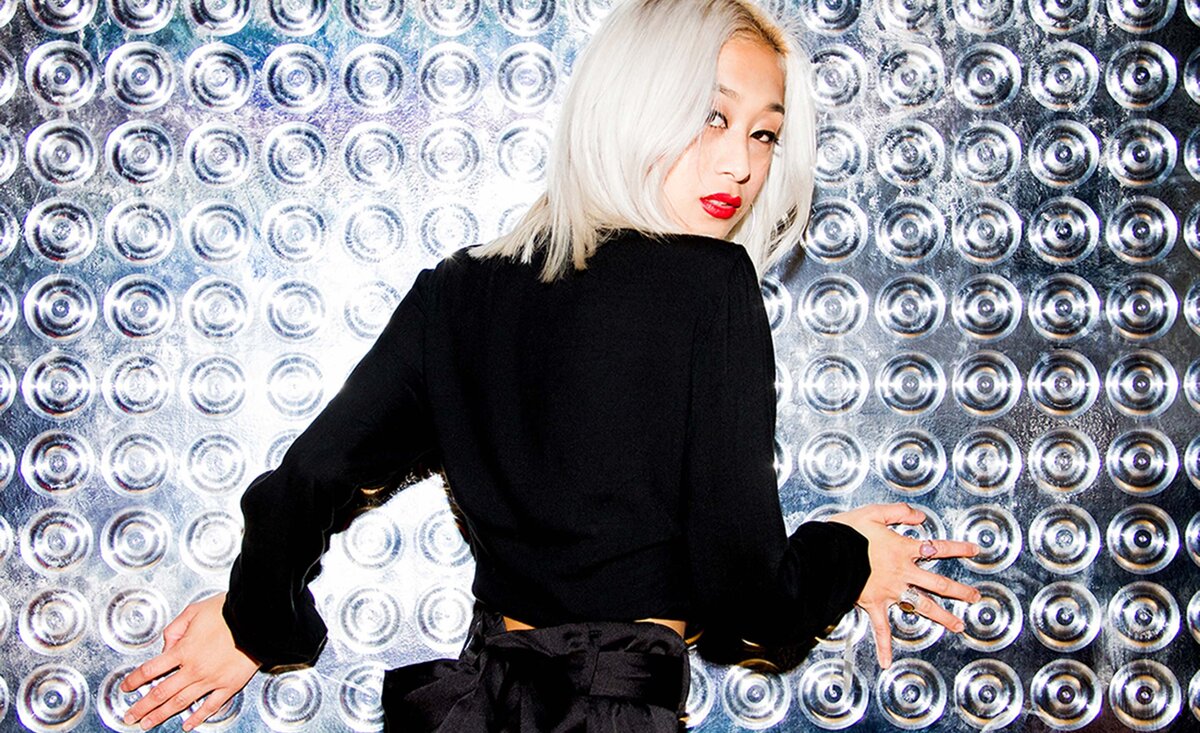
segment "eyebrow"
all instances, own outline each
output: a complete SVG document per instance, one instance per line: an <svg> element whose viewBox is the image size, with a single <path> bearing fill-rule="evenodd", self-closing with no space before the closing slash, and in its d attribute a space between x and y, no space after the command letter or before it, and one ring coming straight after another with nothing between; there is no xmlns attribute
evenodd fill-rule
<svg viewBox="0 0 1200 733"><path fill-rule="evenodd" d="M740 100L740 94L734 90L723 85L717 85L717 91L735 100ZM783 105L776 102L772 102L766 106L766 110L777 112L780 114L785 114L785 110Z"/></svg>

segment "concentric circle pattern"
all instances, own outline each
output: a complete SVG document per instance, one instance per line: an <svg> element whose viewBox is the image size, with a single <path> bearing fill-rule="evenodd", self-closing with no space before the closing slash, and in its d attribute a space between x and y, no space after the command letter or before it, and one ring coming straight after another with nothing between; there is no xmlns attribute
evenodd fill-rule
<svg viewBox="0 0 1200 733"><path fill-rule="evenodd" d="M966 49L956 62L953 79L953 89L956 98L965 106L979 110L992 110L1006 106L1018 97L1022 80L1022 71L1019 59L1008 47L993 43L979 43ZM960 6L964 15L970 16L971 10L981 10L985 4L991 5L991 9L1000 10L1007 4L1002 2L990 3L966 1ZM1007 11L1011 12L1012 6L1009 2Z"/></svg>
<svg viewBox="0 0 1200 733"><path fill-rule="evenodd" d="M1033 220L1028 231L1028 240L1038 257L1050 264L1067 265L1083 261L1091 254L1099 240L1100 230L1099 220L1093 209L1081 200L1073 197L1057 197L1044 202L1033 212Z"/></svg>
<svg viewBox="0 0 1200 733"><path fill-rule="evenodd" d="M1014 439L1003 431L985 428L968 433L955 446L952 459L954 474L960 486L968 492L981 496L988 496L1013 489L1021 472L1021 455Z"/></svg>
<svg viewBox="0 0 1200 733"><path fill-rule="evenodd" d="M163 206L151 200L139 198L120 202L110 210L105 219L105 235L110 246L121 258L135 265L152 265L164 259L171 251L175 245L178 234L177 225L171 213Z"/></svg>
<svg viewBox="0 0 1200 733"><path fill-rule="evenodd" d="M81 672L72 666L51 662L36 667L23 679L17 691L14 706L21 722L27 729L43 732L74 728L82 721L90 704L91 697L87 680Z"/></svg>
<svg viewBox="0 0 1200 733"><path fill-rule="evenodd" d="M197 258L215 264L223 264L234 261L248 252L251 242L250 224L245 213L236 205L220 200L206 200L198 203L187 212L183 222L183 238Z"/></svg>
<svg viewBox="0 0 1200 733"><path fill-rule="evenodd" d="M1040 182L1053 188L1070 189L1077 188L1090 180L1098 167L1100 158L1099 142L1094 133L1076 120L1067 119L1047 123L1035 132L1029 145L1028 164L1031 171Z"/></svg>
<svg viewBox="0 0 1200 733"><path fill-rule="evenodd" d="M1141 659L1129 662L1115 671L1108 687L1108 702L1118 719L1127 727L1134 730L1160 730L1179 716L1183 695L1179 682L1173 672L1162 663L1149 659Z"/></svg>
<svg viewBox="0 0 1200 733"><path fill-rule="evenodd" d="M953 534L956 539L972 542L980 547L980 553L963 561L972 570L981 574L994 575L1002 572L1012 566L1022 551L1022 532L1014 514L1003 506L985 504L974 506L964 512L955 523Z"/></svg>
<svg viewBox="0 0 1200 733"><path fill-rule="evenodd" d="M168 448L162 440L149 433L129 433L112 441L104 450L104 478L116 492L135 495L153 491L165 483L173 461Z"/></svg>
<svg viewBox="0 0 1200 733"><path fill-rule="evenodd" d="M964 619L965 628L961 637L962 643L970 649L983 652L995 652L1010 646L1023 631L1023 610L1015 593L1003 584L991 581L974 584L982 598L966 609Z"/></svg>
<svg viewBox="0 0 1200 733"><path fill-rule="evenodd" d="M141 571L152 567L165 557L171 540L171 531L167 519L158 511L133 509L118 512L108 519L100 534L101 555L106 563L118 572Z"/></svg>
<svg viewBox="0 0 1200 733"><path fill-rule="evenodd" d="M311 668L288 672L269 679L262 687L258 703L258 710L265 723L275 730L286 731L295 731L304 730L319 713L325 701L319 678Z"/></svg>
<svg viewBox="0 0 1200 733"><path fill-rule="evenodd" d="M932 664L916 658L899 659L878 677L876 691L879 706L887 720L893 725L904 730L916 730L926 727L939 719L945 711L949 692L944 676Z"/></svg>
<svg viewBox="0 0 1200 733"><path fill-rule="evenodd" d="M107 90L118 104L137 112L146 112L160 108L169 103L174 92L177 80L176 63L165 48L143 41L131 41L115 49L108 58L105 65L105 82Z"/></svg>
<svg viewBox="0 0 1200 733"><path fill-rule="evenodd" d="M866 710L869 696L864 677L843 660L827 659L812 664L800 676L798 702L802 713L812 722L824 729L840 729L849 727L862 720Z"/></svg>
<svg viewBox="0 0 1200 733"><path fill-rule="evenodd" d="M865 85L867 76L866 63L861 53L851 47L838 44L824 47L813 54L812 61L813 94L816 102L826 108L835 108L845 106L858 98Z"/></svg>
<svg viewBox="0 0 1200 733"><path fill-rule="evenodd" d="M1061 659L1048 663L1037 672L1030 684L1030 694L1031 702L1044 720L1057 729L1072 731L1082 729L1096 719L1100 712L1103 692L1096 674L1084 664L1072 659Z"/></svg>
<svg viewBox="0 0 1200 733"><path fill-rule="evenodd" d="M28 443L21 457L20 472L29 488L50 497L60 497L70 495L85 486L91 477L95 464L95 454L89 442L73 432L53 430L38 435Z"/></svg>
<svg viewBox="0 0 1200 733"><path fill-rule="evenodd" d="M900 414L922 414L935 409L942 401L946 388L946 378L939 363L927 355L919 352L906 352L891 358L880 369L875 381L879 399L889 408Z"/></svg>
<svg viewBox="0 0 1200 733"><path fill-rule="evenodd" d="M172 392L172 381L164 364L152 356L134 355L121 357L110 365L104 376L102 389L104 397L110 408L119 414L146 415L156 412L163 407Z"/></svg>
<svg viewBox="0 0 1200 733"><path fill-rule="evenodd" d="M78 513L63 509L46 509L34 515L22 530L21 554L23 558L31 568L42 574L53 575L77 568L91 553L93 541L93 530L87 520ZM53 623L58 617L51 613L47 621Z"/></svg>
<svg viewBox="0 0 1200 733"><path fill-rule="evenodd" d="M97 63L84 47L71 41L50 41L36 47L25 59L25 84L30 93L44 103L61 110L68 110L78 108L92 100L97 91L101 76Z"/></svg>
<svg viewBox="0 0 1200 733"><path fill-rule="evenodd" d="M945 225L943 214L927 200L919 199L899 199L884 210L877 226L876 237L879 248L889 258L906 265L915 265L926 260L934 254L942 243L945 233Z"/></svg>
<svg viewBox="0 0 1200 733"><path fill-rule="evenodd" d="M107 4L109 13L113 20L128 31L138 34L147 34L160 30L169 24L176 10L176 0L156 0L149 2L142 0L109 0Z"/></svg>
<svg viewBox="0 0 1200 733"><path fill-rule="evenodd" d="M78 123L60 119L43 123L30 132L25 145L26 166L39 182L58 187L74 187L90 179L96 171L99 158L97 146L88 130Z"/></svg>
<svg viewBox="0 0 1200 733"><path fill-rule="evenodd" d="M186 0L189 18L200 31L210 33L215 36L227 36L240 30L249 22L251 11L251 0Z"/></svg>
<svg viewBox="0 0 1200 733"><path fill-rule="evenodd" d="M167 129L156 123L144 120L134 120L121 124L110 133L105 145L105 159L110 170L119 178L130 183L144 185L163 183L169 179L174 171L176 152Z"/></svg>
<svg viewBox="0 0 1200 733"><path fill-rule="evenodd" d="M869 460L861 443L849 433L833 430L816 433L804 443L799 452L799 466L801 474L814 489L834 494L843 494L855 490L864 481L869 465Z"/></svg>
<svg viewBox="0 0 1200 733"><path fill-rule="evenodd" d="M792 704L791 688L782 676L769 672L761 672L745 667L735 667L726 673L720 693L722 708L725 714L740 726L753 730L761 730L771 727L783 719Z"/></svg>
<svg viewBox="0 0 1200 733"><path fill-rule="evenodd" d="M254 84L250 60L243 52L231 45L219 42L213 42L199 47L188 56L185 66L185 84L190 97L200 106L219 112L229 112L237 109L248 101Z"/></svg>
<svg viewBox="0 0 1200 733"><path fill-rule="evenodd" d="M1024 701L1023 683L1012 667L999 659L983 658L970 663L961 669L955 677L954 690L960 718L971 727L980 728L990 725L1002 727L1014 721L1020 715Z"/></svg>
<svg viewBox="0 0 1200 733"><path fill-rule="evenodd" d="M207 122L188 132L184 149L184 159L197 181L212 186L231 186L242 182L249 176L252 163L250 143L238 128L218 122Z"/></svg>
<svg viewBox="0 0 1200 733"><path fill-rule="evenodd" d="M66 2L48 2L44 0L26 0L26 9L30 19L43 29L47 31L63 34L79 31L92 22L100 3L96 0L70 0ZM9 6L15 6L15 2Z"/></svg>
<svg viewBox="0 0 1200 733"><path fill-rule="evenodd" d="M406 3L401 0L345 0L341 5L344 18L351 28L359 34L370 37L381 37L389 35L398 28L403 18Z"/></svg>

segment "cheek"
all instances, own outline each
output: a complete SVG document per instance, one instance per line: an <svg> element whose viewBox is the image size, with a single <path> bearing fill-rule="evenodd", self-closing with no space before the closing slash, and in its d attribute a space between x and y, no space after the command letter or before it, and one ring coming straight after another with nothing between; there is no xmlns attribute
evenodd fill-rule
<svg viewBox="0 0 1200 733"><path fill-rule="evenodd" d="M756 199L764 186L770 172L772 156L768 155L763 161L758 161L752 176L748 187L746 193L752 196L752 199Z"/></svg>
<svg viewBox="0 0 1200 733"><path fill-rule="evenodd" d="M770 172L775 157L775 151L772 147L761 151L756 158L755 163L757 168L758 180L761 184L766 178Z"/></svg>
<svg viewBox="0 0 1200 733"><path fill-rule="evenodd" d="M687 149L672 165L664 179L663 186L665 192L669 195L673 194L677 196L688 192L695 178L695 159L691 149Z"/></svg>
<svg viewBox="0 0 1200 733"><path fill-rule="evenodd" d="M692 164L689 160L689 156L687 151L672 164L663 180L662 189L662 201L669 216L675 218L679 216L679 212L685 207L688 196L688 172Z"/></svg>

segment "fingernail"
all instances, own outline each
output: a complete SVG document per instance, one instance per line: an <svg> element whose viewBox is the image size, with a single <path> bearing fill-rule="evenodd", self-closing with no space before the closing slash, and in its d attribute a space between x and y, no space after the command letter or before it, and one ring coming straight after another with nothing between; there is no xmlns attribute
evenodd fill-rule
<svg viewBox="0 0 1200 733"><path fill-rule="evenodd" d="M127 713L123 718L123 723L127 725L131 725L134 721L133 717L131 713Z"/></svg>

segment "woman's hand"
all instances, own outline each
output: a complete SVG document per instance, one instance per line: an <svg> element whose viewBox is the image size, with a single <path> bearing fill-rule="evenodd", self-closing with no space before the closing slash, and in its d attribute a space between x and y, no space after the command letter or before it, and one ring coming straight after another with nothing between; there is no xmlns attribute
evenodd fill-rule
<svg viewBox="0 0 1200 733"><path fill-rule="evenodd" d="M917 566L916 560L925 559L975 556L980 548L973 543L947 540L920 541L906 537L890 529L888 525L899 524L918 525L926 519L924 513L904 503L868 505L834 515L829 520L848 525L867 538L871 572L857 602L869 615L876 643L878 661L883 669L889 667L892 659L891 628L888 616L888 608L899 601L903 593L911 587L927 590L939 596L975 603L980 599L979 591ZM964 630L963 622L944 608L941 604L924 593L916 591L915 612L956 632Z"/></svg>
<svg viewBox="0 0 1200 733"><path fill-rule="evenodd" d="M221 611L226 594L222 593L189 605L163 632L164 648L162 653L133 670L120 685L121 690L128 693L155 679L171 673L131 707L123 719L125 724L132 725L140 721L142 729L148 729L184 710L198 699L207 695L203 703L183 724L183 730L190 730L218 711L230 699L245 686L259 668L260 664L237 648Z"/></svg>

